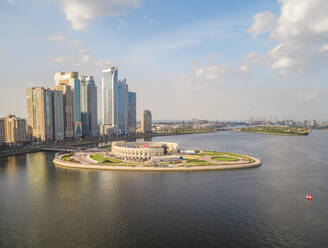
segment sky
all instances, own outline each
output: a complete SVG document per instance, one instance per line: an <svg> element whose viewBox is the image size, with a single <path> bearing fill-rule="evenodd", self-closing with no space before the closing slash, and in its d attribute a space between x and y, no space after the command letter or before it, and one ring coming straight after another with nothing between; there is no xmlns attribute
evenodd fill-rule
<svg viewBox="0 0 328 248"><path fill-rule="evenodd" d="M54 87L54 72L59 71L78 71L80 75L94 75L98 89L98 112L101 117L101 71L111 66L119 66L119 78L127 78L129 90L137 92L137 112L138 118L144 109L152 110L153 119L170 120L177 119L244 120L248 119L250 110L254 113L262 113L268 118L290 118L327 120L328 116L327 82L328 78L328 0L322 0L183 0L0 0L0 116L15 114L20 117L26 117L25 88L36 86Z"/></svg>

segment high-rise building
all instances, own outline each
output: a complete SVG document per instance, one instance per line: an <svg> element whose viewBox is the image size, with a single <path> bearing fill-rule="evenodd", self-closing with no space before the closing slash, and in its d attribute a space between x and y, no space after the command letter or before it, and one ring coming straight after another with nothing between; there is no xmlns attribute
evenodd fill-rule
<svg viewBox="0 0 328 248"><path fill-rule="evenodd" d="M73 111L73 103L74 105L73 97L73 93L71 89L71 86L63 84L58 84L60 85L55 85L55 90L61 91L63 95L63 101L64 129L64 137L67 138L73 138L74 136L74 129L73 118L74 120Z"/></svg>
<svg viewBox="0 0 328 248"><path fill-rule="evenodd" d="M5 142L5 123L4 118L0 118L0 144Z"/></svg>
<svg viewBox="0 0 328 248"><path fill-rule="evenodd" d="M117 123L118 129L120 134L128 134L128 85L125 79L118 81L118 118Z"/></svg>
<svg viewBox="0 0 328 248"><path fill-rule="evenodd" d="M101 126L102 133L107 134L111 132L119 134L128 134L128 123L129 113L128 115L129 106L128 85L126 79L120 80L118 82L118 71L117 67L113 67L102 71L102 77L102 128Z"/></svg>
<svg viewBox="0 0 328 248"><path fill-rule="evenodd" d="M136 93L134 92L128 92L128 133L131 134L135 134L136 132Z"/></svg>
<svg viewBox="0 0 328 248"><path fill-rule="evenodd" d="M56 86L61 85L68 85L71 87L73 95L73 120L74 132L74 136L78 137L82 136L82 118L81 114L80 93L80 81L78 77L78 72L72 72L68 73L62 72L56 72L55 75L55 82Z"/></svg>
<svg viewBox="0 0 328 248"><path fill-rule="evenodd" d="M117 127L118 104L118 69L117 67L113 67L102 71L102 121L103 125L110 126L114 128Z"/></svg>
<svg viewBox="0 0 328 248"><path fill-rule="evenodd" d="M52 90L41 87L35 87L33 88L28 88L26 93L27 113L28 118L27 119L27 136L30 141L53 141L53 103Z"/></svg>
<svg viewBox="0 0 328 248"><path fill-rule="evenodd" d="M25 142L26 140L26 124L25 119L18 118L14 115L9 115L4 118L5 142L8 143L12 143Z"/></svg>
<svg viewBox="0 0 328 248"><path fill-rule="evenodd" d="M53 90L53 121L54 135L54 139L57 140L63 140L65 136L64 123L64 99L63 92L60 90Z"/></svg>
<svg viewBox="0 0 328 248"><path fill-rule="evenodd" d="M94 79L92 76L82 76L81 78L80 76L81 90L81 104L82 124L83 136L97 136L98 132L98 127L97 100L97 88L95 84Z"/></svg>
<svg viewBox="0 0 328 248"><path fill-rule="evenodd" d="M141 129L143 133L151 133L152 131L152 116L151 111L147 110L144 110L142 115L141 122Z"/></svg>

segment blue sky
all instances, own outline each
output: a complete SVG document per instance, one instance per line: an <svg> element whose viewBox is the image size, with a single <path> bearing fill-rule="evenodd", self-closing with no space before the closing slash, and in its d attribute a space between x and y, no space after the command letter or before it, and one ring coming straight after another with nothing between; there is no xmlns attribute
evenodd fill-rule
<svg viewBox="0 0 328 248"><path fill-rule="evenodd" d="M143 109L151 109L155 119L189 119L193 118L231 120L247 119L249 111L264 113L268 118L297 116L301 119L328 119L326 94L328 47L328 21L327 16L328 2L324 0L269 0L265 1L225 0L216 1L102 0L9 0L0 0L0 30L2 34L0 41L0 85L0 115L12 113L25 117L25 88L33 86L44 86L53 88L54 83L53 76L56 71L78 71L82 75L94 75L100 94L101 82L101 70L109 66L119 65L119 78L128 78L129 88L137 92L137 103L138 117ZM99 112L101 109L101 101L99 93Z"/></svg>

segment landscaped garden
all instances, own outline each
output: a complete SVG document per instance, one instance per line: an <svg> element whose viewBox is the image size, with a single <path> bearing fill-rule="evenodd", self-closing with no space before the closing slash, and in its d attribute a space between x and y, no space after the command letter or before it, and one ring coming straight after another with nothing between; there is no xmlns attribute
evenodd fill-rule
<svg viewBox="0 0 328 248"><path fill-rule="evenodd" d="M99 162L103 164L114 163L121 163L122 161L120 160L108 157L103 154L92 154L91 156L90 154L90 158Z"/></svg>

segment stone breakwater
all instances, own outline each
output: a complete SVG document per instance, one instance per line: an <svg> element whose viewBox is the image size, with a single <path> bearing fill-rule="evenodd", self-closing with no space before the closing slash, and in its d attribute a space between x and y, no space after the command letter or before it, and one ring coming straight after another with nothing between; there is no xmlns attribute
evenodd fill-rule
<svg viewBox="0 0 328 248"><path fill-rule="evenodd" d="M80 163L68 162L62 160L61 157L57 157L52 161L56 166L68 168L73 169L79 169L100 170L123 171L129 171L152 172L177 172L200 171L204 171L225 170L242 169L253 168L261 166L261 162L258 158L250 157L254 162L245 164L246 163L238 163L226 165L207 165L201 166L179 167L158 167L146 165L142 166L131 166L113 165L115 166L107 165L83 164Z"/></svg>

